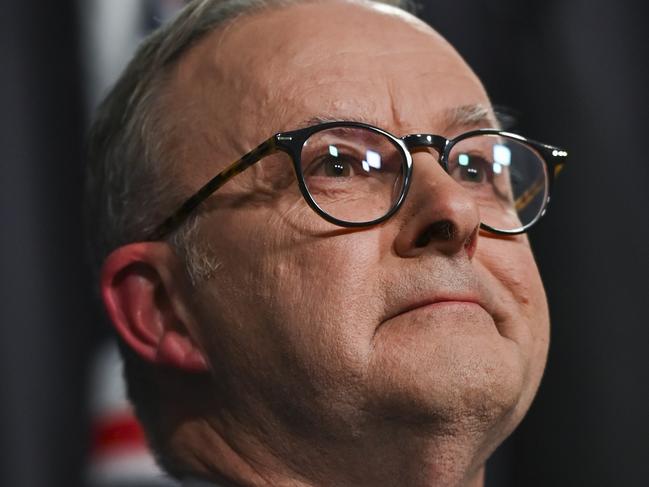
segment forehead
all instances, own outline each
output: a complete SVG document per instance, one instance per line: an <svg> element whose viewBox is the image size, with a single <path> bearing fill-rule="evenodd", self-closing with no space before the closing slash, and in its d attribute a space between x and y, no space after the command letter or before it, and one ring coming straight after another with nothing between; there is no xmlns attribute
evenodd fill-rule
<svg viewBox="0 0 649 487"><path fill-rule="evenodd" d="M206 37L185 56L177 68L171 86L176 105L184 113L191 111L194 124L207 123L212 129L210 136L221 145L225 142L234 148L233 140L242 141L238 151L250 148L276 132L298 128L304 121L319 117L365 121L379 125L398 134L410 130L435 131L439 116L458 107L489 103L478 79L452 47L432 29L411 16L395 9L340 0L304 3L275 10L265 10L239 19Z"/></svg>

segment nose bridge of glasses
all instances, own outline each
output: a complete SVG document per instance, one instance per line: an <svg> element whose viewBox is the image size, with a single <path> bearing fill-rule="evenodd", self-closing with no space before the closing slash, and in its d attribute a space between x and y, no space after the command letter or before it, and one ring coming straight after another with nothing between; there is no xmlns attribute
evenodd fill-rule
<svg viewBox="0 0 649 487"><path fill-rule="evenodd" d="M412 153L423 151L427 151L427 149L431 149L435 150L438 156L438 161L443 164L443 155L449 140L442 136L431 134L410 134L401 138L408 150Z"/></svg>

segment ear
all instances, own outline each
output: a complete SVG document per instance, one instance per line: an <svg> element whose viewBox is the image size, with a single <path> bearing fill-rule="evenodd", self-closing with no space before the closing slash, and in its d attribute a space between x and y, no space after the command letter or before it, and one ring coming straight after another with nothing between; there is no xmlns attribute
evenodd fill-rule
<svg viewBox="0 0 649 487"><path fill-rule="evenodd" d="M154 364L165 365L191 372L203 372L209 370L204 354L192 336L191 315L186 308L183 291L188 285L181 262L168 244L161 242L142 242L125 245L115 250L106 258L101 273L101 293L109 317L121 338L142 358Z"/></svg>

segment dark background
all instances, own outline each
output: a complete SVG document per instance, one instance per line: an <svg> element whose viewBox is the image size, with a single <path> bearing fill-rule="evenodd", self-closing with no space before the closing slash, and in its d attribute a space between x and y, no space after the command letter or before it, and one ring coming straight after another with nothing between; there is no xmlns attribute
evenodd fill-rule
<svg viewBox="0 0 649 487"><path fill-rule="evenodd" d="M648 286L649 246L649 67L649 2L566 0L558 1L458 0L427 2L421 14L460 50L482 79L496 104L517 109L522 133L570 150L569 166L561 175L548 216L531 235L551 305L553 335L547 372L535 403L521 426L493 457L488 472L488 487L537 486L645 486L649 484L649 354ZM0 251L2 281L0 287L0 485L14 487L79 486L88 438L85 400L89 359L97 345L107 334L84 261L81 222L82 141L86 123L77 13L73 2L26 0L2 2L0 13Z"/></svg>

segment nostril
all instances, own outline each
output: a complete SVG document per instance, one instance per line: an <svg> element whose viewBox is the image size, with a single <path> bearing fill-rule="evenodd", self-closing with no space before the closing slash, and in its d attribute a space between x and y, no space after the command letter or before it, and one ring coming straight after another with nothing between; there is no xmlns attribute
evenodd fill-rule
<svg viewBox="0 0 649 487"><path fill-rule="evenodd" d="M413 244L419 248L427 246L432 240L443 241L451 241L454 237L456 233L455 225L450 220L441 220L430 225L421 232Z"/></svg>

